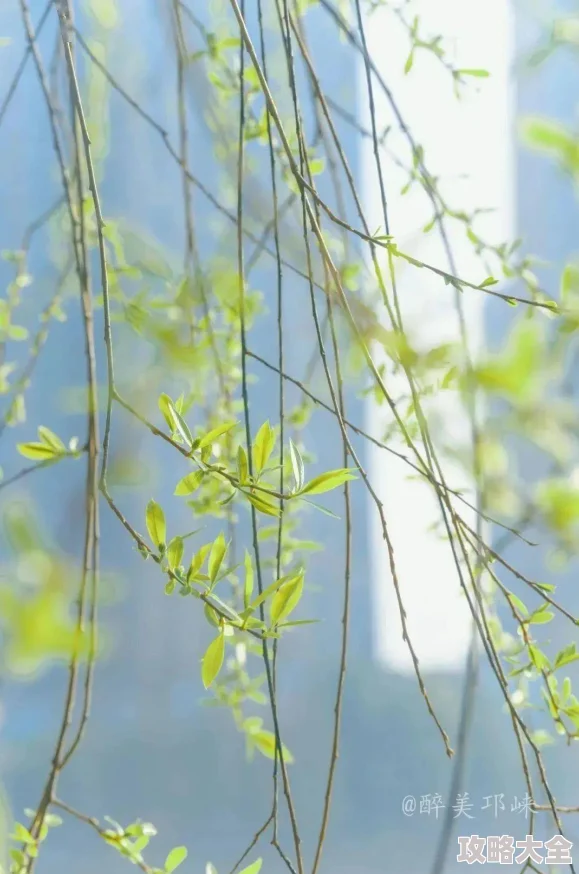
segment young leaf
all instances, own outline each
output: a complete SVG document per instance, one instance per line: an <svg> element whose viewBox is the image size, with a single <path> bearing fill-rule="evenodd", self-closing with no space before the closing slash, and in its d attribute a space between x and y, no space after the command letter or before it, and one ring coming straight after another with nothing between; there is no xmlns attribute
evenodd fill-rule
<svg viewBox="0 0 579 874"><path fill-rule="evenodd" d="M461 69L456 71L457 75L468 76L480 78L485 78L489 77L490 73L486 70L482 69Z"/></svg>
<svg viewBox="0 0 579 874"><path fill-rule="evenodd" d="M313 479L301 489L300 494L320 494L329 491L338 487L347 481L357 479L350 469L338 469L336 470L327 472L318 476Z"/></svg>
<svg viewBox="0 0 579 874"><path fill-rule="evenodd" d="M312 620L304 619L302 620L295 620L287 622L283 622L279 623L278 628L286 628L312 624L318 624L321 620Z"/></svg>
<svg viewBox="0 0 579 874"><path fill-rule="evenodd" d="M305 480L305 473L303 460L299 451L293 442L290 437L289 446L290 444L290 455L291 461L295 484L295 490L299 491L303 488Z"/></svg>
<svg viewBox="0 0 579 874"><path fill-rule="evenodd" d="M172 402L170 397L166 394L162 393L159 398L158 405L168 427L172 433L174 430L174 425L171 413L171 408Z"/></svg>
<svg viewBox="0 0 579 874"><path fill-rule="evenodd" d="M532 624L545 624L551 621L554 617L554 613L549 611L538 611L530 617L527 621Z"/></svg>
<svg viewBox="0 0 579 874"><path fill-rule="evenodd" d="M170 874L187 858L188 852L184 845L171 850L166 859L164 865L164 870L165 874Z"/></svg>
<svg viewBox="0 0 579 874"><path fill-rule="evenodd" d="M508 597L513 606L520 612L523 617L528 615L528 610L522 601L516 596L512 593L508 593Z"/></svg>
<svg viewBox="0 0 579 874"><path fill-rule="evenodd" d="M201 547L193 557L187 576L188 581L198 574L213 544L209 543Z"/></svg>
<svg viewBox="0 0 579 874"><path fill-rule="evenodd" d="M579 653L576 652L576 645L572 643L559 652L556 657L554 663L554 670L564 666L573 662L579 660Z"/></svg>
<svg viewBox="0 0 579 874"><path fill-rule="evenodd" d="M274 504L274 499L264 492L256 492L252 493L245 493L251 504L260 512L266 515L275 517L279 517L281 512L278 505Z"/></svg>
<svg viewBox="0 0 579 874"><path fill-rule="evenodd" d="M258 858L255 862L240 871L239 874L257 874L261 871L262 863L262 859Z"/></svg>
<svg viewBox="0 0 579 874"><path fill-rule="evenodd" d="M264 589L261 594L254 599L249 606L250 611L254 611L259 606L267 600L267 598L274 594L285 582L294 578L290 575L279 578Z"/></svg>
<svg viewBox="0 0 579 874"><path fill-rule="evenodd" d="M238 476L239 482L242 486L247 481L248 477L248 465L247 454L244 447L240 445L237 452Z"/></svg>
<svg viewBox="0 0 579 874"><path fill-rule="evenodd" d="M174 495L179 496L188 495L194 492L200 485L205 475L205 471L197 470L199 471L194 471L188 474L179 481L174 491Z"/></svg>
<svg viewBox="0 0 579 874"><path fill-rule="evenodd" d="M252 455L255 475L259 476L262 471L266 466L271 455L275 444L275 433L268 420L261 427L256 435L252 450Z"/></svg>
<svg viewBox="0 0 579 874"><path fill-rule="evenodd" d="M38 435L41 442L53 448L58 453L66 453L66 447L60 438L49 429L44 426L39 426L38 431Z"/></svg>
<svg viewBox="0 0 579 874"><path fill-rule="evenodd" d="M304 502L312 506L321 512L331 517L339 520L339 516L328 509L310 500L303 498Z"/></svg>
<svg viewBox="0 0 579 874"><path fill-rule="evenodd" d="M146 510L146 526L152 542L159 549L164 547L166 539L166 525L164 513L160 505L151 499L148 504Z"/></svg>
<svg viewBox="0 0 579 874"><path fill-rule="evenodd" d="M17 449L20 454L26 458L31 459L36 461L40 461L57 458L60 453L56 452L52 447L44 443L34 442L27 443L17 443Z"/></svg>
<svg viewBox="0 0 579 874"><path fill-rule="evenodd" d="M208 565L208 571L211 583L215 583L218 573L226 554L228 546L225 540L223 533L220 533L213 544L209 558Z"/></svg>
<svg viewBox="0 0 579 874"><path fill-rule="evenodd" d="M275 626L288 617L297 605L303 593L304 580L303 573L285 582L277 591L271 601L270 614L272 626Z"/></svg>
<svg viewBox="0 0 579 874"><path fill-rule="evenodd" d="M276 743L275 736L272 732L265 730L251 733L251 739L260 752L268 758L275 759ZM284 744L282 744L282 751L285 764L291 764L294 758Z"/></svg>
<svg viewBox="0 0 579 874"><path fill-rule="evenodd" d="M184 548L184 542L182 536L177 536L172 539L168 545L166 554L168 563L171 570L173 570L181 564Z"/></svg>
<svg viewBox="0 0 579 874"><path fill-rule="evenodd" d="M237 425L237 422L229 422L216 427L207 433L204 437L200 439L197 445L198 450L207 446L211 446L216 439L229 431Z"/></svg>
<svg viewBox="0 0 579 874"><path fill-rule="evenodd" d="M193 447L193 438L190 430L187 424L181 415L176 409L172 402L169 402L169 410L173 425L172 429L190 449Z"/></svg>
<svg viewBox="0 0 579 874"><path fill-rule="evenodd" d="M219 617L215 610L210 605L206 603L204 607L204 613L209 623L215 627L219 628Z"/></svg>
<svg viewBox="0 0 579 874"><path fill-rule="evenodd" d="M224 658L225 640L223 630L221 630L218 636L210 643L202 660L202 681L205 689L209 689L221 670Z"/></svg>
<svg viewBox="0 0 579 874"><path fill-rule="evenodd" d="M244 596L244 608L247 608L249 605L254 585L254 578L252 561L249 553L246 549L245 554L245 573Z"/></svg>

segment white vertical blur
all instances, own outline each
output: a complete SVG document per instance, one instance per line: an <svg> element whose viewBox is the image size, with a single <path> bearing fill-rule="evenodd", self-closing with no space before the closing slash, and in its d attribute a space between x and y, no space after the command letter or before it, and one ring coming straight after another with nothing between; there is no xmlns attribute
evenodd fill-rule
<svg viewBox="0 0 579 874"><path fill-rule="evenodd" d="M417 143L424 148L426 166L437 178L446 203L458 210L494 209L480 220L477 231L492 244L514 239L514 211L512 60L512 24L509 0L416 0L405 7L405 14L419 15L421 35L441 35L455 67L489 70L490 78L470 78L460 101L454 96L450 72L426 51L418 51L411 72L403 74L409 47L408 36L392 11L386 8L366 14L365 27L369 53L393 95ZM461 671L468 650L471 620L448 542L430 530L442 517L432 489L422 481L409 480L410 468L383 450L372 448L369 466L389 523L409 632L423 669ZM397 285L405 325L415 344L431 347L460 337L454 289L428 271L397 261ZM417 184L405 195L400 194L408 175L386 156L382 159L391 231L401 251L446 270L450 269L438 231L420 232L432 214L428 200ZM402 636L400 616L378 515L372 505L369 541L371 550L374 652L377 658L393 670L412 671L411 657ZM444 391L425 409L441 423L446 442L455 447L469 447L470 421L456 392ZM362 148L362 191L370 229L384 226L384 222L372 142L366 138ZM459 223L453 221L450 239L459 277L481 283L486 273ZM483 343L485 293L466 290L462 296L471 352L474 356ZM443 461L446 482L453 488L474 489L464 466ZM386 96L374 79L378 132L395 120ZM367 428L379 438L387 421L385 408L370 400L367 407ZM358 76L360 122L369 130L370 119L365 71L360 57ZM408 165L409 151L404 135L393 128L387 139L388 146ZM386 369L386 379L393 396L404 389L404 383ZM459 504L464 519L474 528L475 514ZM408 454L402 442L391 441L392 447Z"/></svg>

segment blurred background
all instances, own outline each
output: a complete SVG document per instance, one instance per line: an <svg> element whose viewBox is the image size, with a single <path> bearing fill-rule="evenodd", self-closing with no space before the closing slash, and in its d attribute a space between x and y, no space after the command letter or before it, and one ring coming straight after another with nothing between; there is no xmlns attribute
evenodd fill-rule
<svg viewBox="0 0 579 874"><path fill-rule="evenodd" d="M401 644L398 615L372 504L358 482L352 492L354 518L350 647L339 764L323 869L338 874L423 874L433 869L447 816L453 827L445 871L456 871L457 834L526 834L525 784L504 703L485 659L466 676L473 695L462 698L471 637L469 615L455 595L444 549L429 529L433 516L393 459L354 436L360 457L380 482L381 495L395 520L409 615L431 699L453 743L464 720L471 731L458 786ZM243 741L227 710L205 706L198 665L212 634L195 604L166 597L156 566L142 561L115 517L102 506L101 656L96 669L90 721L81 748L61 778L60 797L100 819L107 814L122 823L148 819L158 828L152 856L180 843L189 847L188 870L201 872L209 859L219 872L228 871L269 813L271 762L262 756L246 762ZM579 12L575 3L432 0L416 5L426 28L447 36L461 66L490 70L489 83L474 81L474 111L468 99L456 105L446 70L426 52L405 75L404 30L392 9L364 4L371 56L404 106L432 165L462 209L492 207L485 229L497 240L522 237L525 249L548 262L536 270L547 287L557 284L563 264L576 252L579 211L572 185L553 163L527 149L519 138L518 119L539 114L572 125L576 119L579 67L571 51L546 52L555 19ZM302 614L324 622L297 630L299 645L280 646L279 711L285 739L295 758L291 778L308 859L317 839L329 753L339 658L344 548L339 522L310 510L298 535L320 546L308 556L309 588ZM130 227L125 238L153 293L179 277L185 244L180 173L156 131L85 63L80 66L102 140L97 140L101 197L106 217ZM176 142L178 137L171 21L163 4L150 0L91 1L78 7L78 27L124 88ZM61 574L80 560L84 467L73 463L44 470L0 492L3 525L0 553L3 578L24 585L40 572L39 553L58 554ZM29 225L60 197L48 118L34 65L29 61L0 128L0 248L18 250ZM13 817L38 802L61 716L67 669L59 664L25 672L4 671L0 687L0 772ZM349 4L313 4L305 19L309 49L325 91L337 107L336 126L375 227L381 225L371 141L358 130L369 124L365 66L331 10L353 21ZM5 477L22 467L11 441L31 439L39 423L67 439L84 434L81 316L65 287L66 321L54 321L26 394L26 413L0 444L0 460ZM120 410L113 425L112 487L126 515L140 521L151 496L162 503L175 530L205 527L203 543L224 525L183 508L171 496L184 471L175 456ZM189 160L195 176L234 213L236 115L213 105L203 56L188 72ZM285 283L286 372L327 402L329 396L318 354L306 281L288 272ZM126 864L83 825L71 821L62 835L55 831L44 849L39 869L47 874L70 870L82 846L84 874L121 871ZM179 393L180 370L115 323L118 358L138 396ZM236 256L236 227L197 187L192 193L199 251L220 283ZM268 363L276 361L275 262L261 255L251 269L250 286L260 312L249 332L248 347ZM567 609L579 613L575 564L553 572L549 542L531 550L516 540L503 548L512 566L564 588ZM35 302L50 302L63 267L57 228L45 226L35 235L27 263ZM330 414L314 404L303 434L312 472L343 466L340 428ZM517 312L488 296L476 296L467 313L475 347L499 348ZM0 99L5 95L27 44L17 1L5 0L0 9ZM579 761L560 738L543 750L554 794L560 804L577 804ZM257 359L251 359L251 425L277 421L278 376ZM198 26L185 17L191 52L204 52L204 32L236 31L228 3L189 1ZM393 232L413 252L413 233L428 221L396 194L403 185L398 168L385 158ZM346 399L348 419L379 434L382 414L359 380L354 361ZM247 224L259 230L269 188L248 150ZM281 238L288 258L299 249L299 208L284 219ZM49 16L38 41L48 65L58 40L55 16ZM536 455L520 450L517 473L527 483L542 473ZM425 281L408 313L421 330L429 287ZM427 323L433 339L447 336L451 317L440 302L439 319ZM265 842L261 850L265 871L283 871L282 863ZM458 241L459 276L468 273L474 261ZM303 395L295 384L286 385L287 406L298 409ZM452 813L457 791L469 795L468 815ZM392 107L378 101L379 129L392 123ZM538 839L550 838L554 829L544 816L534 828ZM579 826L573 816L565 817L567 838L579 842ZM550 638L570 641L558 618L550 627ZM29 0L35 27L45 10L42 0ZM257 43L255 2L247 0L247 15ZM2 288L12 280L12 264L0 264ZM438 249L425 249L419 257L437 264ZM450 408L454 427L465 430L460 411ZM437 811L427 800L438 793L445 807ZM270 75L283 77L283 58L270 69ZM545 718L538 711L529 720L539 730ZM333 202L324 173L318 187ZM97 341L102 337L101 314L97 314ZM413 291L409 276L400 287Z"/></svg>

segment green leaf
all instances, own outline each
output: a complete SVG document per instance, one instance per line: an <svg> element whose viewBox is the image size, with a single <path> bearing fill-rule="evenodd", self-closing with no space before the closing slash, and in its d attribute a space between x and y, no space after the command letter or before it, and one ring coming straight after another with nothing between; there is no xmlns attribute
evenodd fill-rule
<svg viewBox="0 0 579 874"><path fill-rule="evenodd" d="M249 609L254 610L263 603L283 585L287 581L293 578L293 575L287 575L276 580L268 586L253 600L249 606Z"/></svg>
<svg viewBox="0 0 579 874"><path fill-rule="evenodd" d="M211 583L215 583L218 573L226 554L228 547L223 533L220 533L213 544L209 558L208 565L208 571Z"/></svg>
<svg viewBox="0 0 579 874"><path fill-rule="evenodd" d="M537 647L530 643L527 648L527 649L532 662L539 671L546 669L549 669L550 665L547 656Z"/></svg>
<svg viewBox="0 0 579 874"><path fill-rule="evenodd" d="M295 484L295 490L299 491L303 488L305 480L305 470L303 460L298 449L290 438L289 444L290 448L290 455L291 461Z"/></svg>
<svg viewBox="0 0 579 874"><path fill-rule="evenodd" d="M177 433L183 442L191 449L193 446L194 441L190 430L187 424L181 415L177 410L171 401L169 401L169 410L171 418L173 424L172 431Z"/></svg>
<svg viewBox="0 0 579 874"><path fill-rule="evenodd" d="M267 493L263 492L244 493L247 498L256 509L263 514L275 517L279 517L281 512L278 505L274 501Z"/></svg>
<svg viewBox="0 0 579 874"><path fill-rule="evenodd" d="M28 844L35 844L35 839L31 834L22 824L17 822L14 827L13 838L15 841L22 842Z"/></svg>
<svg viewBox="0 0 579 874"><path fill-rule="evenodd" d="M246 549L245 554L245 573L244 596L244 608L247 608L249 605L254 586L254 577L252 561L249 553Z"/></svg>
<svg viewBox="0 0 579 874"><path fill-rule="evenodd" d="M550 153L562 160L567 159L575 154L576 146L573 134L559 123L542 118L526 118L522 126L522 134L525 141L532 147L543 152Z"/></svg>
<svg viewBox="0 0 579 874"><path fill-rule="evenodd" d="M498 280L491 276L489 276L480 284L480 288L485 288L493 285L498 284Z"/></svg>
<svg viewBox="0 0 579 874"><path fill-rule="evenodd" d="M352 473L350 469L339 469L327 472L316 477L301 489L300 494L320 494L335 489L347 481L356 479L356 476Z"/></svg>
<svg viewBox="0 0 579 874"><path fill-rule="evenodd" d="M55 452L66 453L66 447L61 439L49 429L44 426L39 426L38 431L38 435L42 443L53 448Z"/></svg>
<svg viewBox="0 0 579 874"><path fill-rule="evenodd" d="M187 858L188 852L184 845L171 850L166 859L164 865L164 870L166 874L170 874Z"/></svg>
<svg viewBox="0 0 579 874"><path fill-rule="evenodd" d="M209 623L218 629L220 626L220 618L218 614L213 607L206 602L204 608L204 613Z"/></svg>
<svg viewBox="0 0 579 874"><path fill-rule="evenodd" d="M174 428L173 418L171 412L172 400L166 393L162 393L159 398L158 403L159 409L162 414L169 429L173 432Z"/></svg>
<svg viewBox="0 0 579 874"><path fill-rule="evenodd" d="M175 488L174 495L179 496L192 494L200 485L203 480L205 475L205 471L198 470L188 474L180 480Z"/></svg>
<svg viewBox="0 0 579 874"><path fill-rule="evenodd" d="M312 506L321 512L335 519L339 519L339 516L328 509L312 501L308 500L304 498L304 502Z"/></svg>
<svg viewBox="0 0 579 874"><path fill-rule="evenodd" d="M295 620L287 622L283 622L279 623L279 628L285 628L301 626L303 625L318 624L321 620L309 619L305 619L301 620Z"/></svg>
<svg viewBox="0 0 579 874"><path fill-rule="evenodd" d="M251 733L251 739L260 752L268 758L275 759L276 745L275 735L272 732L265 730ZM293 761L293 757L284 744L282 744L284 763L290 765Z"/></svg>
<svg viewBox="0 0 579 874"><path fill-rule="evenodd" d="M325 163L323 158L313 158L309 163L309 168L312 176L319 175L323 172L325 167Z"/></svg>
<svg viewBox="0 0 579 874"><path fill-rule="evenodd" d="M200 449L212 445L216 439L231 430L237 425L236 421L220 425L210 431L202 438L198 441L197 448Z"/></svg>
<svg viewBox="0 0 579 874"><path fill-rule="evenodd" d="M268 420L261 427L256 435L252 450L252 454L255 477L259 475L265 467L273 451L275 444L275 432L271 427Z"/></svg>
<svg viewBox="0 0 579 874"><path fill-rule="evenodd" d="M192 559L190 567L187 576L188 581L198 574L205 560L211 549L213 544L209 543L201 547Z"/></svg>
<svg viewBox="0 0 579 874"><path fill-rule="evenodd" d="M247 454L244 447L240 445L238 448L237 454L238 476L239 482L242 486L248 479L248 463Z"/></svg>
<svg viewBox="0 0 579 874"><path fill-rule="evenodd" d="M210 643L202 660L202 681L205 689L209 689L221 670L224 658L225 644L223 629L216 638Z"/></svg>
<svg viewBox="0 0 579 874"><path fill-rule="evenodd" d="M412 68L414 59L414 53L412 50L409 54L404 67L404 74L408 74Z"/></svg>
<svg viewBox="0 0 579 874"><path fill-rule="evenodd" d="M166 539L166 525L164 513L160 505L151 499L148 504L146 510L146 526L152 542L159 550L164 547Z"/></svg>
<svg viewBox="0 0 579 874"><path fill-rule="evenodd" d="M560 288L561 300L563 304L569 304L571 298L579 294L579 264L568 263L564 269L561 278L561 286Z"/></svg>
<svg viewBox="0 0 579 874"><path fill-rule="evenodd" d="M533 612L527 621L533 624L546 624L554 618L554 613L549 611L547 602L544 602L538 609Z"/></svg>
<svg viewBox="0 0 579 874"><path fill-rule="evenodd" d="M172 539L168 545L166 554L169 567L173 570L181 564L184 548L184 542L182 536L177 536Z"/></svg>
<svg viewBox="0 0 579 874"><path fill-rule="evenodd" d="M258 858L255 862L240 871L239 874L257 874L261 871L262 865L262 859Z"/></svg>
<svg viewBox="0 0 579 874"><path fill-rule="evenodd" d="M579 660L579 653L577 653L575 644L571 643L557 654L554 663L554 670L556 670L575 661Z"/></svg>
<svg viewBox="0 0 579 874"><path fill-rule="evenodd" d="M528 615L528 610L524 604L517 596L512 593L509 593L508 596L509 599L513 605L524 617Z"/></svg>
<svg viewBox="0 0 579 874"><path fill-rule="evenodd" d="M53 459L57 458L60 453L56 452L52 447L44 443L34 442L27 443L17 443L17 449L20 454L26 458L38 461Z"/></svg>
<svg viewBox="0 0 579 874"><path fill-rule="evenodd" d="M483 69L472 69L468 68L466 69L460 69L455 72L459 75L475 77L480 78L486 78L490 76L489 72Z"/></svg>
<svg viewBox="0 0 579 874"><path fill-rule="evenodd" d="M303 573L285 582L277 591L272 599L270 610L271 623L274 626L287 618L297 605L303 593L304 581Z"/></svg>

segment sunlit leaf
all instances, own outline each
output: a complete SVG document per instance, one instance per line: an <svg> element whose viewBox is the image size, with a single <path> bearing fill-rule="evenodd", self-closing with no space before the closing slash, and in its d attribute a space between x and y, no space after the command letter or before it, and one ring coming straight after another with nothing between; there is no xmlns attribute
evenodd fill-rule
<svg viewBox="0 0 579 874"><path fill-rule="evenodd" d="M262 730L251 734L252 741L261 753L268 758L275 759L276 745L275 735L271 732L266 730ZM286 744L282 744L282 750L285 765L293 763L293 757L285 745Z"/></svg>
<svg viewBox="0 0 579 874"><path fill-rule="evenodd" d="M240 871L239 874L257 874L261 871L262 865L262 859L258 858L256 861L251 864Z"/></svg>
<svg viewBox="0 0 579 874"><path fill-rule="evenodd" d="M200 449L213 444L217 438L223 435L232 429L237 425L237 422L231 422L218 426L210 431L198 441L197 448Z"/></svg>
<svg viewBox="0 0 579 874"><path fill-rule="evenodd" d="M190 430L187 424L172 402L169 402L169 411L172 423L173 423L172 430L178 434L182 441L184 443L190 448L192 448L194 441Z"/></svg>
<svg viewBox="0 0 579 874"><path fill-rule="evenodd" d="M164 865L164 870L166 874L170 874L187 858L188 852L184 845L171 850L166 859Z"/></svg>
<svg viewBox="0 0 579 874"><path fill-rule="evenodd" d="M266 466L275 445L275 432L267 420L259 430L255 438L252 449L253 462L255 475L258 476Z"/></svg>
<svg viewBox="0 0 579 874"><path fill-rule="evenodd" d="M278 504L274 502L273 498L264 492L254 492L252 493L245 493L245 495L252 505L260 512L267 515L275 517L279 517L281 512Z"/></svg>
<svg viewBox="0 0 579 874"><path fill-rule="evenodd" d="M45 426L39 426L38 431L38 435L41 441L55 450L55 452L66 453L66 447L62 440L53 432Z"/></svg>
<svg viewBox="0 0 579 874"><path fill-rule="evenodd" d="M208 565L208 571L211 583L214 583L217 577L227 551L228 547L223 533L220 533L213 544L209 558Z"/></svg>
<svg viewBox="0 0 579 874"><path fill-rule="evenodd" d="M486 70L482 69L473 69L468 68L464 69L460 69L455 72L459 75L480 78L485 78L489 77L490 73Z"/></svg>
<svg viewBox="0 0 579 874"><path fill-rule="evenodd" d="M297 605L303 593L304 581L303 574L300 574L286 582L277 590L271 602L270 612L271 622L273 626L287 618Z"/></svg>
<svg viewBox="0 0 579 874"><path fill-rule="evenodd" d="M222 630L217 637L212 641L207 649L202 661L202 682L206 690L210 687L220 672L224 660L225 642L225 638Z"/></svg>
<svg viewBox="0 0 579 874"><path fill-rule="evenodd" d="M289 446L290 444L290 455L296 491L299 491L303 488L305 479L305 473L303 460L299 451L293 442L290 437Z"/></svg>
<svg viewBox="0 0 579 874"><path fill-rule="evenodd" d="M161 412L169 429L173 432L174 428L174 423L171 411L172 400L167 394L162 393L159 398L158 405Z"/></svg>
<svg viewBox="0 0 579 874"><path fill-rule="evenodd" d="M167 547L166 557L170 568L173 570L181 564L184 548L184 542L182 536L175 536L169 543Z"/></svg>
<svg viewBox="0 0 579 874"><path fill-rule="evenodd" d="M166 525L164 513L160 505L151 499L148 504L146 510L146 526L152 542L159 549L164 547L166 539Z"/></svg>
<svg viewBox="0 0 579 874"><path fill-rule="evenodd" d="M213 545L211 542L201 547L193 557L187 576L187 580L194 578L199 572Z"/></svg>
<svg viewBox="0 0 579 874"><path fill-rule="evenodd" d="M175 488L174 495L179 496L187 495L191 494L199 487L205 476L205 471L197 470L199 471L194 471L188 474L180 480Z"/></svg>
<svg viewBox="0 0 579 874"><path fill-rule="evenodd" d="M58 458L60 454L52 447L44 443L34 442L27 443L17 443L17 449L20 454L26 458L37 461L40 461Z"/></svg>
<svg viewBox="0 0 579 874"><path fill-rule="evenodd" d="M313 479L301 489L300 494L320 494L335 489L347 481L356 479L356 477L350 469L339 469L321 474Z"/></svg>
<svg viewBox="0 0 579 874"><path fill-rule="evenodd" d="M239 483L243 485L247 481L248 477L248 465L247 454L244 447L240 445L238 448L237 455L238 475Z"/></svg>

